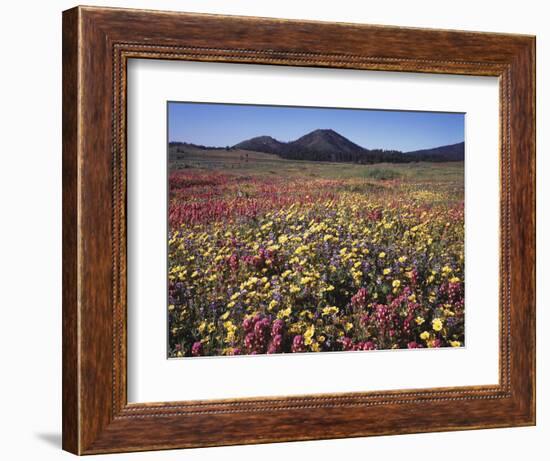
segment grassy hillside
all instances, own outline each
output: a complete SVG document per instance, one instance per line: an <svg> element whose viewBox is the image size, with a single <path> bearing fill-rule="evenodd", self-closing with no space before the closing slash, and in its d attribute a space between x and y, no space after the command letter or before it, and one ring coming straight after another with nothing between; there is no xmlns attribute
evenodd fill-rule
<svg viewBox="0 0 550 461"><path fill-rule="evenodd" d="M464 162L419 162L403 164L383 163L368 165L360 165L352 163L316 162L283 159L276 155L242 150L202 149L186 146L183 153L171 152L170 157L170 171L188 168L195 168L207 170L225 171L234 175L253 176L276 175L285 176L303 176L332 179L361 178L375 180L386 180L397 179L421 181L463 182L464 168Z"/></svg>

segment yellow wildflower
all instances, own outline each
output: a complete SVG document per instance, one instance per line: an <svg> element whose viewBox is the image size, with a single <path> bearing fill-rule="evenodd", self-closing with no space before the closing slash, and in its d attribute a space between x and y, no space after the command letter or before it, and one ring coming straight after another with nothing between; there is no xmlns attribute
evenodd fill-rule
<svg viewBox="0 0 550 461"><path fill-rule="evenodd" d="M323 316L326 316L338 313L339 311L338 307L334 306L329 306L331 307L327 307L323 308L322 313Z"/></svg>
<svg viewBox="0 0 550 461"><path fill-rule="evenodd" d="M291 308L289 307L287 308L282 310L277 313L277 318L281 319L289 317L291 313Z"/></svg>
<svg viewBox="0 0 550 461"><path fill-rule="evenodd" d="M441 331L443 327L443 323L441 319L437 318L432 321L432 323L433 329L436 331Z"/></svg>
<svg viewBox="0 0 550 461"><path fill-rule="evenodd" d="M318 342L313 342L311 346L311 350L314 352L319 352L321 350Z"/></svg>
<svg viewBox="0 0 550 461"><path fill-rule="evenodd" d="M314 335L315 331L315 327L312 323L307 329L304 334L304 343L305 345L309 345L312 343L312 339Z"/></svg>

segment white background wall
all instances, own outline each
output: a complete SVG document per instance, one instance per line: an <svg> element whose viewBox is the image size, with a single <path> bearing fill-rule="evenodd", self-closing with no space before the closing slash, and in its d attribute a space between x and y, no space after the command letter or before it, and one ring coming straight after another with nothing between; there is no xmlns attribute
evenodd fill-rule
<svg viewBox="0 0 550 461"><path fill-rule="evenodd" d="M0 393L2 400L0 411L1 455L3 459L68 459L71 455L61 451L61 58L61 11L77 4L70 1L31 2L21 0L3 3L0 18L0 34L3 60L0 71L0 305L2 319L0 323ZM117 459L153 460L178 459L195 460L314 459L318 461L333 459L428 459L463 460L487 455L498 460L547 459L550 448L550 376L545 361L549 355L550 342L544 310L548 295L543 286L550 259L549 247L541 239L550 232L549 213L542 214L550 192L550 180L543 184L542 177L550 175L549 162L542 154L549 149L550 137L542 128L550 126L548 82L550 77L550 33L545 2L535 0L486 2L465 0L458 2L391 0L368 2L350 0L301 2L289 0L263 2L248 0L114 1L97 2L90 0L86 4L335 21L537 34L538 218L538 423L536 427L293 443L117 455Z"/></svg>

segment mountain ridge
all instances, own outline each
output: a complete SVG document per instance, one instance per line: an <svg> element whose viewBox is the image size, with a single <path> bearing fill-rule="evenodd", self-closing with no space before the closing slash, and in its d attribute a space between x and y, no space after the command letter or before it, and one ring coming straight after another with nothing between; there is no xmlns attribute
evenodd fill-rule
<svg viewBox="0 0 550 461"><path fill-rule="evenodd" d="M464 159L465 144L463 140L462 142L447 145L439 146L433 148L423 149L412 151L406 152L407 155L418 155L427 156L434 155L451 159L457 159L453 161L463 161Z"/></svg>
<svg viewBox="0 0 550 461"><path fill-rule="evenodd" d="M273 154L285 159L336 162L373 163L387 162L394 163L407 163L417 161L431 161L435 162L464 161L464 142L405 152L396 150L374 149L367 149L353 142L334 130L325 128L314 130L292 141L284 142L267 135L254 137L240 142L232 146L212 148L216 149L238 149ZM170 145L193 145L189 143L170 143ZM194 145L199 148L207 149L207 147Z"/></svg>

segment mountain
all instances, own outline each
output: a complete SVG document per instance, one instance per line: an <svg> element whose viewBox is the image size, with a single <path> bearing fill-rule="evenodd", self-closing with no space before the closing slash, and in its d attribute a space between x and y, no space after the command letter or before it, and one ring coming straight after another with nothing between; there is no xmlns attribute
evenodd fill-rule
<svg viewBox="0 0 550 461"><path fill-rule="evenodd" d="M374 163L384 161L399 161L398 157L403 156L402 152L392 151L386 151L378 149L372 150L366 149L354 143L332 129L317 129L291 142L281 142L269 136L256 137L237 144L232 148L275 154L285 159L336 162ZM412 160L408 158L402 159L408 162Z"/></svg>
<svg viewBox="0 0 550 461"><path fill-rule="evenodd" d="M349 140L343 136L331 129L317 129L305 135L294 141L287 144L287 148L292 146L292 149L319 152L325 154L331 154L335 152L342 152L346 153L361 152L365 150L365 149Z"/></svg>
<svg viewBox="0 0 550 461"><path fill-rule="evenodd" d="M350 162L364 164L380 163L384 162L393 163L406 163L424 161L437 162L464 161L464 142L427 149L405 152L393 150L375 149L367 149L354 143L332 129L317 129L293 141L283 142L277 140L270 136L260 136L245 140L231 147L210 147L181 142L169 142L169 151L171 160L181 159L188 150L221 150L238 149L273 154L285 159L334 162Z"/></svg>
<svg viewBox="0 0 550 461"><path fill-rule="evenodd" d="M239 149L260 152L274 154L278 154L284 149L285 143L278 141L270 136L260 136L242 142L237 144L232 147Z"/></svg>
<svg viewBox="0 0 550 461"><path fill-rule="evenodd" d="M465 143L463 142L454 144L436 147L435 148L419 150L405 153L406 155L413 156L420 158L425 161L463 161L465 154Z"/></svg>
<svg viewBox="0 0 550 461"><path fill-rule="evenodd" d="M368 152L367 150L349 140L343 136L331 129L317 129L285 145L279 155L283 158L305 160L328 161L337 162L356 161L365 156Z"/></svg>

